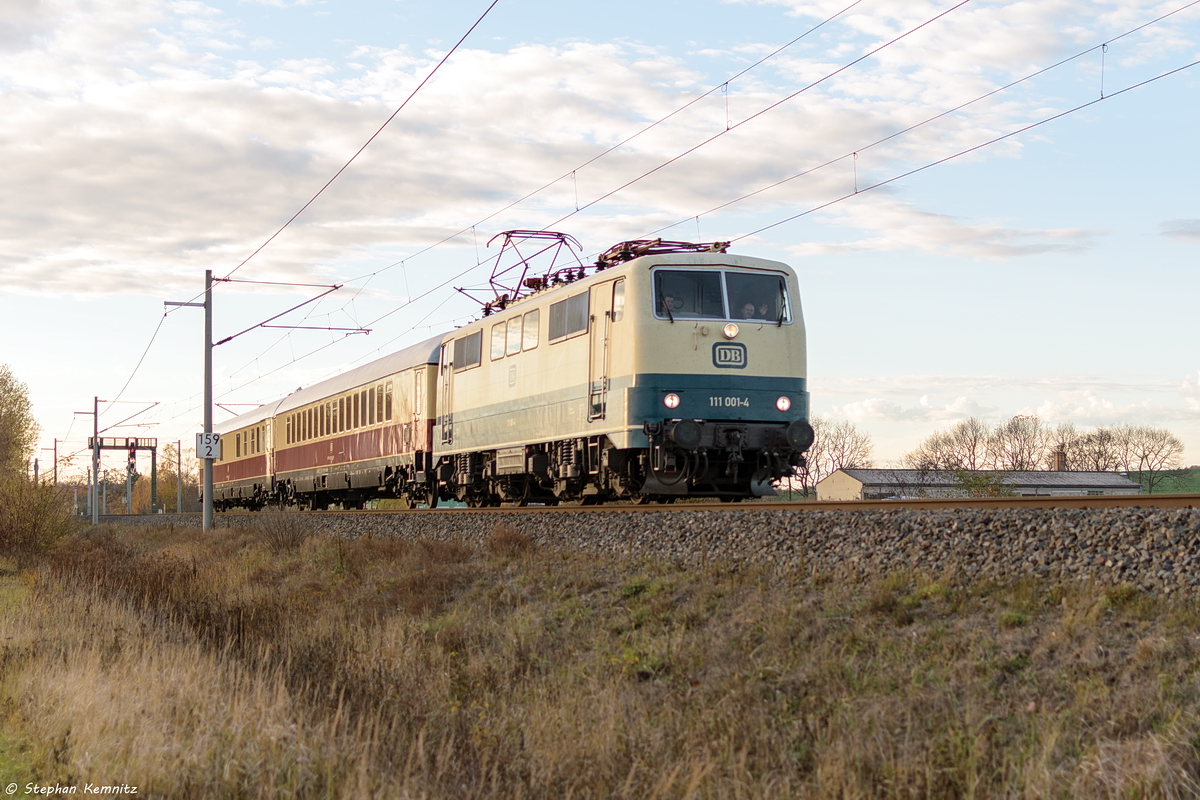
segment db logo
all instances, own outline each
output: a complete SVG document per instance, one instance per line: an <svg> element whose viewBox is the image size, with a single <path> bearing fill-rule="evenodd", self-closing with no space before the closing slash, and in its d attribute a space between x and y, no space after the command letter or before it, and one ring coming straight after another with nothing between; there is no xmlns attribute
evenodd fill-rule
<svg viewBox="0 0 1200 800"><path fill-rule="evenodd" d="M712 358L714 367L724 369L744 369L747 365L747 354L746 345L739 343L718 343L713 346Z"/></svg>

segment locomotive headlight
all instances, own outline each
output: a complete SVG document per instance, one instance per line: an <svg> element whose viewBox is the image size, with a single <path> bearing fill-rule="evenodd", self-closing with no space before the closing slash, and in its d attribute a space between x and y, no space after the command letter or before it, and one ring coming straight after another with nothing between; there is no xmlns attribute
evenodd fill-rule
<svg viewBox="0 0 1200 800"><path fill-rule="evenodd" d="M739 328L736 324L731 322L725 325L722 331L726 339L733 339L739 332Z"/></svg>
<svg viewBox="0 0 1200 800"><path fill-rule="evenodd" d="M785 412L789 410L791 406L790 398L786 396L782 396L777 399L775 406L780 412Z"/></svg>
<svg viewBox="0 0 1200 800"><path fill-rule="evenodd" d="M664 405L670 409L675 409L680 405L681 399L678 394L670 393L663 398Z"/></svg>

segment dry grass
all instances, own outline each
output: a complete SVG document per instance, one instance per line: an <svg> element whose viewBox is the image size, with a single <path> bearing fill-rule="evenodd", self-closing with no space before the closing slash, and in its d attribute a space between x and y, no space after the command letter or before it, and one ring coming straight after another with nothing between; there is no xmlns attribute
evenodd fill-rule
<svg viewBox="0 0 1200 800"><path fill-rule="evenodd" d="M497 527L478 551L455 545L371 539L343 541L269 529L217 532L210 537L146 529L109 530L66 541L49 561L24 577L0 619L0 726L26 746L6 769L41 781L129 783L154 796L189 797L605 798L928 797L1186 797L1200 791L1200 682L1194 657L1200 606L1118 590L1030 582L956 590L922 576L890 575L867 587L715 565L699 570L538 550L518 530Z"/></svg>

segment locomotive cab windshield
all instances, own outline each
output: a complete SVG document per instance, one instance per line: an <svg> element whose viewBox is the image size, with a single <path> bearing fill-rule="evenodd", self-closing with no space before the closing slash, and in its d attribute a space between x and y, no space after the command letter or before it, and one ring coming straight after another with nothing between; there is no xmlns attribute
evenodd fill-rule
<svg viewBox="0 0 1200 800"><path fill-rule="evenodd" d="M703 270L661 269L654 272L655 313L657 317L671 321L699 319L718 320L748 320L783 324L792 322L791 310L785 276L779 274L725 270Z"/></svg>

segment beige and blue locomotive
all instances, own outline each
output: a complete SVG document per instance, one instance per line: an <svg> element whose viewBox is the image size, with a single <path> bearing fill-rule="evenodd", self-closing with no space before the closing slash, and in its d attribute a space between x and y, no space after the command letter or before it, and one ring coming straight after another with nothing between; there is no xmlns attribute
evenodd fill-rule
<svg viewBox="0 0 1200 800"><path fill-rule="evenodd" d="M733 500L770 494L772 482L791 474L814 439L808 420L805 333L795 274L783 263L684 245L674 248L652 243L626 243L607 252L590 275L583 268L530 282L536 291L454 331L301 391L221 425L226 459L216 464L214 497L220 508L282 502L308 507L359 507L371 497L401 497L420 505L453 498L475 507L501 504L668 500L690 496Z"/></svg>

